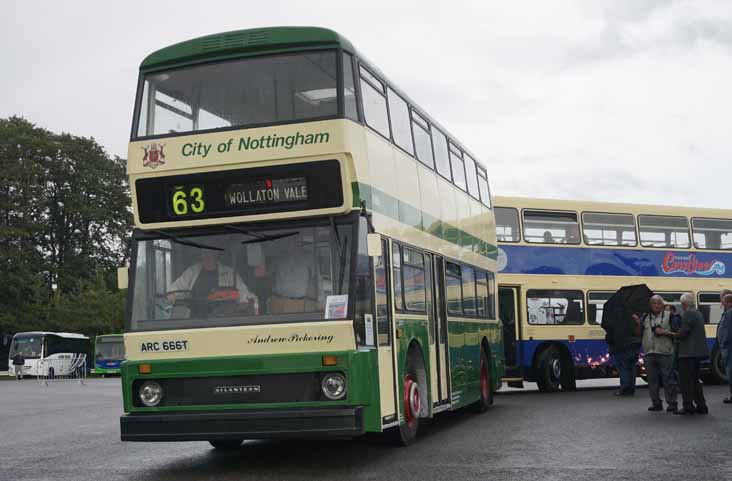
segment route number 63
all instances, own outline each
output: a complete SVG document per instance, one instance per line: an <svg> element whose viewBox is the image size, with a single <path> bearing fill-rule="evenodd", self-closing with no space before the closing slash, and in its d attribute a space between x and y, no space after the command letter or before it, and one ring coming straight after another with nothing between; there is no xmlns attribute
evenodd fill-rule
<svg viewBox="0 0 732 481"><path fill-rule="evenodd" d="M172 200L173 212L178 216L189 214L189 208L192 213L202 213L205 209L204 193L202 187L193 187L188 191L181 189L177 190L173 193Z"/></svg>

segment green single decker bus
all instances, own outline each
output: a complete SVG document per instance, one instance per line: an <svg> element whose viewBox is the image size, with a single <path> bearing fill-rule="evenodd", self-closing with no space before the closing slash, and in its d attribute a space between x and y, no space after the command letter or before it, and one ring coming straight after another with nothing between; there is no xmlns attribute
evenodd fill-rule
<svg viewBox="0 0 732 481"><path fill-rule="evenodd" d="M128 286L129 300L124 338L127 360L121 369L125 413L121 418L121 439L127 441L208 441L216 448L236 448L245 439L293 437L353 437L373 431L405 446L416 438L421 421L443 411L471 407L483 412L491 403L505 369L500 325L496 317L496 238L487 171L475 156L404 94L336 32L320 28L280 27L236 31L194 39L153 52L141 64L128 159L135 225L131 268L119 270L120 286Z"/></svg>
<svg viewBox="0 0 732 481"><path fill-rule="evenodd" d="M100 375L119 374L121 364L125 359L124 342L122 334L113 334L109 335L98 335L95 340L94 373Z"/></svg>

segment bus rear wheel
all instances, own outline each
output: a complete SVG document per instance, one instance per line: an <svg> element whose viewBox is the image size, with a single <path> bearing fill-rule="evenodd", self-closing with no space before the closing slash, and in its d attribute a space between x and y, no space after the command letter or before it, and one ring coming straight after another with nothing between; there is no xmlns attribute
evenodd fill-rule
<svg viewBox="0 0 732 481"><path fill-rule="evenodd" d="M490 366L488 362L488 358L484 350L481 348L480 371L480 398L473 406L474 410L479 413L485 412L493 402L493 392L491 384L490 370Z"/></svg>
<svg viewBox="0 0 732 481"><path fill-rule="evenodd" d="M727 382L726 375L722 359L721 351L716 346L711 355L710 369L708 374L704 377L704 381L713 384L722 384Z"/></svg>
<svg viewBox="0 0 732 481"><path fill-rule="evenodd" d="M555 347L549 347L540 354L537 361L537 382L539 390L543 392L555 392L559 391L561 385L563 374L563 365L561 357L558 351Z"/></svg>
<svg viewBox="0 0 732 481"><path fill-rule="evenodd" d="M243 441L242 439L227 439L225 440L210 440L209 443L217 450L226 451L238 449L241 445Z"/></svg>

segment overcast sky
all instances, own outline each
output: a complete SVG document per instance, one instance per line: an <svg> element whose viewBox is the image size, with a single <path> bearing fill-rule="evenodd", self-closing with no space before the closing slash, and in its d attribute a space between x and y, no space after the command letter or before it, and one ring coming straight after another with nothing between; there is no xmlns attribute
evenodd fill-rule
<svg viewBox="0 0 732 481"><path fill-rule="evenodd" d="M18 114L47 129L93 137L111 153L126 158L138 65L147 54L169 44L216 32L274 25L309 25L333 28L346 37L422 107L464 143L488 168L493 194L732 208L732 140L729 117L732 112L732 1L508 1L484 0L461 6L461 2L339 1L140 1L108 2L5 0L0 21L0 118Z"/></svg>

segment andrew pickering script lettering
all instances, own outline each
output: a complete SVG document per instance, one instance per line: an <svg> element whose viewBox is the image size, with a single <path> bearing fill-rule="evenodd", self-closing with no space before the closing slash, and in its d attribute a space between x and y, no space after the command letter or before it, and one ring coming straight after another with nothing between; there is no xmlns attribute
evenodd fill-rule
<svg viewBox="0 0 732 481"><path fill-rule="evenodd" d="M270 336L272 335L262 336L256 335L248 340L246 344L259 344L282 343L323 342L328 344L332 343L334 336L332 335L317 335L313 336L306 334L294 334L287 336Z"/></svg>

